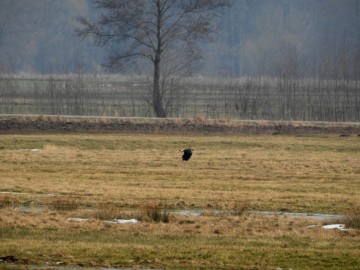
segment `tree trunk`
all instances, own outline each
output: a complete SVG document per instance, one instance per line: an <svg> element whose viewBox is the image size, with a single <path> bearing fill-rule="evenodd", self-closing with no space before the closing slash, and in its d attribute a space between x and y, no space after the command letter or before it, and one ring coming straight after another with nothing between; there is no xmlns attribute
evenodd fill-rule
<svg viewBox="0 0 360 270"><path fill-rule="evenodd" d="M156 3L157 9L157 45L155 53L154 64L154 73L153 96L153 107L156 117L162 118L166 117L166 113L163 107L162 100L162 96L160 90L160 75L161 71L160 70L160 66L162 50L162 38L161 34L162 22L162 18L161 1L158 0Z"/></svg>
<svg viewBox="0 0 360 270"><path fill-rule="evenodd" d="M153 107L156 117L162 118L166 117L166 113L163 107L162 101L162 97L160 91L160 57L156 56L155 58L154 65L154 74L153 93Z"/></svg>

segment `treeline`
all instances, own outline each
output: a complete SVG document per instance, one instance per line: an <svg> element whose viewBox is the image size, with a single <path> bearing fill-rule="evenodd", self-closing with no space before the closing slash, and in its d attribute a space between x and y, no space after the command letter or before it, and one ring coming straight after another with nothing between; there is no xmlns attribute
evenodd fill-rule
<svg viewBox="0 0 360 270"><path fill-rule="evenodd" d="M335 68L339 65L348 65L347 77L354 72L349 70L355 68L347 61L360 58L360 0L318 0L300 1L278 0L274 1L262 0L235 0L232 7L228 8L218 20L219 32L211 43L200 44L204 56L196 72L205 76L225 76L230 77L253 76L278 76L275 68L276 62L285 47L295 48L298 59L297 65L313 78L313 70L308 66L321 62L330 66L322 74L330 77L334 71L328 72L330 67ZM106 57L118 46L104 47L96 47L88 40L82 40L76 34L75 30L79 24L77 20L79 16L91 17L100 15L103 10L95 8L92 0L63 0L59 1L39 0L0 0L0 73L9 72L13 73L26 72L43 74L76 72L80 68L86 72L97 73L103 72L101 64L106 63ZM130 72L137 69L145 72L140 65L121 72Z"/></svg>
<svg viewBox="0 0 360 270"><path fill-rule="evenodd" d="M165 98L166 110L168 117L197 117L243 119L288 120L325 121L347 121L358 122L360 118L360 94L358 81L341 79L333 80L280 77L275 78L265 77L246 77L235 79L221 79L198 77L191 78L174 78L170 90ZM148 77L132 76L89 76L79 72L78 74L18 77L12 76L3 76L0 80L0 114L84 115L140 117L153 117L150 89L151 81Z"/></svg>
<svg viewBox="0 0 360 270"><path fill-rule="evenodd" d="M295 53L298 60L295 65L308 77L315 77L314 71L315 65L328 65L326 69L322 70L321 76L331 77L335 71L337 77L340 73L336 71L339 65L347 65L346 77L355 72L355 66L350 62L355 61L359 62L360 50L360 0L322 0L298 1L278 0L274 1L256 0L249 1L241 0L234 2L233 6L226 11L220 22L221 30L217 36L215 42L209 45L205 50L204 71L216 76L222 75L230 77L245 76L278 76L276 67L282 54ZM319 72L321 67L317 66L315 73Z"/></svg>

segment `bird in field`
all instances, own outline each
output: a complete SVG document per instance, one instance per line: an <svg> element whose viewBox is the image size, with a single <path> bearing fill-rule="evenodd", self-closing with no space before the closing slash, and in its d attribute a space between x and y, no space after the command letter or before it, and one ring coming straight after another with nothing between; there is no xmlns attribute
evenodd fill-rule
<svg viewBox="0 0 360 270"><path fill-rule="evenodd" d="M186 161L190 159L192 155L193 149L189 148L187 149L179 150L183 152L182 160Z"/></svg>

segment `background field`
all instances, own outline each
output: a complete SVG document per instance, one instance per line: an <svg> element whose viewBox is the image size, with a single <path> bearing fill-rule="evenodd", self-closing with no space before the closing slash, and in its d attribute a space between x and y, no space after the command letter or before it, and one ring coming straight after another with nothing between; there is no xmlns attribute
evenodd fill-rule
<svg viewBox="0 0 360 270"><path fill-rule="evenodd" d="M355 228L348 231L325 231L320 226L327 221L289 217L284 215L266 216L253 215L248 212L256 210L345 214L352 213L360 206L360 144L358 136L340 137L336 135L299 136L243 135L220 135L102 134L60 134L0 135L0 206L1 254L14 256L22 263L100 266L173 268L256 269L273 269L280 267L287 269L352 269L359 264L360 237L359 230ZM179 148L191 147L195 150L190 162L182 162ZM174 211L181 209L193 209L205 211L201 216L188 216L176 215ZM105 222L116 218L136 218L141 221L136 224L113 224ZM165 222L156 222L148 212L155 209L161 217L165 210L171 210L169 218L159 219ZM83 222L67 220L76 217L90 219Z"/></svg>

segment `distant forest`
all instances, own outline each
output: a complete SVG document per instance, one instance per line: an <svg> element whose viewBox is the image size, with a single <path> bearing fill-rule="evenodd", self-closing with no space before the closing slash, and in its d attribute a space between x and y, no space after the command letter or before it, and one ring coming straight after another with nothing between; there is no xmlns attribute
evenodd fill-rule
<svg viewBox="0 0 360 270"><path fill-rule="evenodd" d="M303 0L299 1L279 0L235 0L233 6L225 10L218 22L219 32L212 43L202 45L203 51L203 59L199 64L196 73L206 76L226 77L249 76L277 76L289 69L297 76L336 78L357 79L360 75L360 0ZM0 73L22 72L46 74L58 73L65 74L81 70L87 73L101 73L105 71L102 66L108 53L106 49L93 46L90 40L80 40L76 35L75 30L78 16L92 17L102 11L95 8L91 0L63 0L59 1L43 0L1 0L0 5ZM145 73L140 67L132 67L126 72Z"/></svg>

